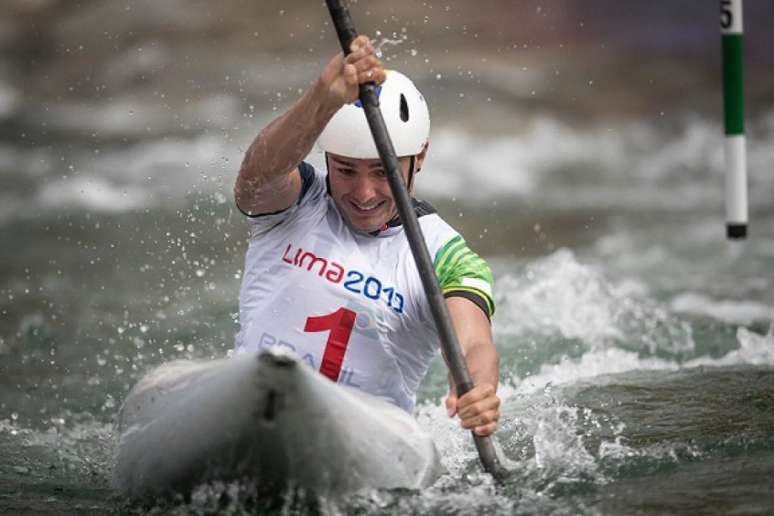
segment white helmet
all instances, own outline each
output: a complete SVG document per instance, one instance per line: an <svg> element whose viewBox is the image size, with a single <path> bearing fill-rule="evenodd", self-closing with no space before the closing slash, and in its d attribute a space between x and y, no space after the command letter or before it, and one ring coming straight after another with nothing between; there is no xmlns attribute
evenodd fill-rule
<svg viewBox="0 0 774 516"><path fill-rule="evenodd" d="M381 109L389 134L398 157L417 155L422 151L429 138L430 122L428 108L424 98L409 78L397 71L387 70L386 79L377 89ZM342 106L330 120L318 139L318 144L323 151L346 157L361 159L372 159L379 158L360 100Z"/></svg>

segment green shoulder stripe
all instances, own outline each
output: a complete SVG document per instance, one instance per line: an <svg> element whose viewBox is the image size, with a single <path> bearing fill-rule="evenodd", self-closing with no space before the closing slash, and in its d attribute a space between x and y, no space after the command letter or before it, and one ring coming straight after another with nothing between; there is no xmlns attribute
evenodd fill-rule
<svg viewBox="0 0 774 516"><path fill-rule="evenodd" d="M490 317L494 314L495 308L493 291L494 283L492 274L487 262L469 248L463 238L457 235L444 244L436 253L434 261L434 269L442 290L444 294L457 291L470 292L482 298L487 305Z"/></svg>
<svg viewBox="0 0 774 516"><path fill-rule="evenodd" d="M437 253L434 265L437 273L442 268L446 267L449 263L453 261L456 255L460 252L466 249L465 241L462 237L458 235L445 244Z"/></svg>

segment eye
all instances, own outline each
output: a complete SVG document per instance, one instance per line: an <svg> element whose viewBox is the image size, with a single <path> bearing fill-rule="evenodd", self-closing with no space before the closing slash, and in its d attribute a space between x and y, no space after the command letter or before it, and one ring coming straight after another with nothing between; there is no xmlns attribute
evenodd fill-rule
<svg viewBox="0 0 774 516"><path fill-rule="evenodd" d="M345 168L340 168L339 171L340 174L345 176L347 177L351 177L355 175L355 171L353 169Z"/></svg>

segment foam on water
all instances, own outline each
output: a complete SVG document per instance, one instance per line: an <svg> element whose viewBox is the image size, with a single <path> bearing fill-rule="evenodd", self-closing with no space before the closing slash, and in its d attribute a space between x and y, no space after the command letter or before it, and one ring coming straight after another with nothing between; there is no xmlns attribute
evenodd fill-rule
<svg viewBox="0 0 774 516"><path fill-rule="evenodd" d="M613 232L599 239L583 255L596 267L605 270L606 274L624 281L631 277L648 286L648 295L657 299L676 317L683 319L709 318L728 324L742 324L763 323L774 320L774 301L772 277L769 272L774 242L772 214L759 213L752 216L756 230L745 242L727 242L724 233L725 226L720 209L713 215L697 216L676 221L668 220L660 225L654 224L630 227Z"/></svg>
<svg viewBox="0 0 774 516"><path fill-rule="evenodd" d="M497 281L497 299L500 312L496 331L508 336L506 340L519 344L513 337L529 335L558 335L566 339L580 339L591 347L599 349L618 344L653 353L658 350L673 353L683 353L694 348L690 325L674 317L664 307L645 296L645 286L633 279L614 285L593 267L579 263L573 252L567 249L561 249L528 265L521 274L507 274Z"/></svg>
<svg viewBox="0 0 774 516"><path fill-rule="evenodd" d="M740 348L734 350L719 358L701 357L688 361L685 365L686 367L707 366L753 365L766 366L774 366L774 325L772 325L766 335L761 335L742 327L738 328L736 336Z"/></svg>
<svg viewBox="0 0 774 516"><path fill-rule="evenodd" d="M484 139L452 128L439 128L433 135L431 149L418 186L419 195L434 198L458 198L473 203L494 198L547 208L607 208L688 210L722 202L723 162L717 123L689 116L671 139L654 121L620 123L577 130L553 118L537 117L521 133ZM80 131L98 138L154 138L129 144L108 143L98 148L68 149L51 146L24 149L0 148L0 167L5 173L22 174L27 182L33 177L39 193L24 200L28 207L46 209L57 207L49 194L41 194L53 177L71 179L80 173L138 190L131 200L113 204L112 211L132 210L159 202L156 194L163 191L164 203L183 204L198 176L219 177L221 189L228 194L246 146L262 123L258 120L237 131L239 144L232 138L227 121L241 119L239 102L231 96L215 95L196 101L175 116L127 97L100 104L62 103L42 109L37 115L42 122L65 131ZM757 186L751 192L751 206L765 205L774 193L774 180L763 172L772 152L763 135L760 141L752 138L749 146L750 180ZM87 211L102 204L87 195L79 206ZM10 217L18 210L2 210L0 220ZM192 136L153 137L159 134L181 134L181 130ZM322 167L321 155L312 155L311 161ZM68 203L78 206L78 196L70 196ZM201 121L193 133L190 120ZM83 187L82 183L66 189L75 191ZM204 193L215 191L200 184Z"/></svg>
<svg viewBox="0 0 774 516"><path fill-rule="evenodd" d="M555 119L540 116L529 123L523 131L517 134L484 139L462 131L447 128L434 131L426 165L426 180L418 182L419 193L433 197L462 197L472 203L495 197L560 206L564 209L589 207L666 209L682 211L722 202L724 165L722 149L722 130L716 122L693 116L684 118L679 128L666 130L656 121L627 122L586 128L581 132ZM774 182L766 170L772 152L765 133L749 142L750 178L757 186L751 193L751 205L765 205L774 190Z"/></svg>
<svg viewBox="0 0 774 516"><path fill-rule="evenodd" d="M716 300L702 294L690 292L686 292L675 297L670 304L672 311L677 312L708 316L714 319L735 324L748 324L758 321L774 321L774 307L769 306L758 302L742 300Z"/></svg>
<svg viewBox="0 0 774 516"><path fill-rule="evenodd" d="M3 445L13 446L17 453L30 458L30 467L26 473L33 473L37 475L46 475L50 470L61 466L66 472L87 476L98 474L106 476L110 470L112 457L113 435L112 424L98 422L86 414L78 416L75 422L69 422L64 417L69 415L47 418L48 428L44 430L29 429L8 418L0 420L0 434L5 434Z"/></svg>
<svg viewBox="0 0 774 516"><path fill-rule="evenodd" d="M144 202L146 206L161 204L180 207L191 193L209 195L226 192L230 194L233 179L238 171L238 161L234 162L227 157L236 153L233 145L220 137L211 135L203 135L193 139L169 139L157 141L142 142L125 149L102 155L90 163L88 167L94 174L111 179L118 184L127 184L144 192Z"/></svg>
<svg viewBox="0 0 774 516"><path fill-rule="evenodd" d="M87 211L108 212L121 212L139 209L147 205L148 192L138 187L117 185L101 177L90 177L80 176L46 183L38 193L36 198L38 207L47 210L58 210L64 208L80 208Z"/></svg>
<svg viewBox="0 0 774 516"><path fill-rule="evenodd" d="M117 213L148 208L184 206L189 195L210 195L217 200L229 196L233 179L238 170L238 162L233 162L228 157L237 153L234 144L214 135L202 135L191 139L173 138L145 141L96 153L83 151L72 157L64 171L56 169L63 160L55 159L50 149L37 148L29 150L21 150L5 147L0 149L0 171L7 173L21 173L27 181L34 177L34 193L22 191L1 196L0 223L32 215L57 214L64 208L80 211Z"/></svg>
<svg viewBox="0 0 774 516"><path fill-rule="evenodd" d="M187 102L174 108L166 104L162 106L130 95L105 100L71 101L60 101L54 104L44 104L30 116L33 122L41 123L58 130L110 138L125 137L144 137L187 132L193 129L200 131L208 128L221 129L241 118L241 103L231 95L218 93Z"/></svg>
<svg viewBox="0 0 774 516"><path fill-rule="evenodd" d="M8 118L14 114L20 104L20 96L18 91L0 78L0 119Z"/></svg>

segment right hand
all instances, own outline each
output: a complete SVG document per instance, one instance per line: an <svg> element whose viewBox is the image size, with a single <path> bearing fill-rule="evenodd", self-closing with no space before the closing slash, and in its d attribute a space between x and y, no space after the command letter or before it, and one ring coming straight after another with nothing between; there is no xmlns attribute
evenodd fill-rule
<svg viewBox="0 0 774 516"><path fill-rule="evenodd" d="M496 393L495 387L487 383L477 385L463 396L458 399L455 387L451 386L446 402L448 417L459 416L462 427L474 431L477 435L486 436L495 432L500 415L499 408L501 402Z"/></svg>
<svg viewBox="0 0 774 516"><path fill-rule="evenodd" d="M376 57L374 47L367 36L361 35L354 39L350 47L351 51L345 58L341 52L327 64L321 75L319 80L328 97L329 102L337 108L345 104L354 102L359 96L359 84L370 82L381 84L387 77L381 61Z"/></svg>

